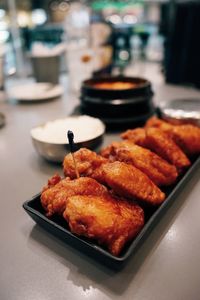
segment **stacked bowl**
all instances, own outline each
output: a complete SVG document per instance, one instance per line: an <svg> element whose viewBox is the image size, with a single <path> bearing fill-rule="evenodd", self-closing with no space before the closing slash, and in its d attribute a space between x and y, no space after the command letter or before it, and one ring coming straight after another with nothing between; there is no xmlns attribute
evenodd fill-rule
<svg viewBox="0 0 200 300"><path fill-rule="evenodd" d="M152 91L151 84L147 79L136 77L127 77L117 76L119 77L95 78L83 81L81 89L81 108L82 112L102 119L107 125L134 125L145 122L155 111L152 100L153 93Z"/></svg>

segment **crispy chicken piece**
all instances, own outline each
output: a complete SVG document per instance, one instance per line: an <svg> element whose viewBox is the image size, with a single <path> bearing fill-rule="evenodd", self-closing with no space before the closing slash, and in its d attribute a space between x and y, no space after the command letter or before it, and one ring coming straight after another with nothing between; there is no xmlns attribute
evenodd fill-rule
<svg viewBox="0 0 200 300"><path fill-rule="evenodd" d="M164 132L158 128L151 127L149 128L137 128L132 130L128 130L121 135L122 139L128 140L138 145L146 148L151 150L170 163L174 165L177 169L180 174L185 168L190 167L190 162L186 155L174 141Z"/></svg>
<svg viewBox="0 0 200 300"><path fill-rule="evenodd" d="M118 256L126 243L134 238L142 228L144 224L144 215L143 210L139 206L124 199L115 198L110 195L98 196L81 196L76 196L68 197L67 205L63 215L67 221L72 232L78 235L94 239L100 244L106 246L113 255Z"/></svg>
<svg viewBox="0 0 200 300"><path fill-rule="evenodd" d="M114 162L112 163L103 157L99 158L101 162L100 166L97 166L95 170L92 160L94 156L96 162L101 155L93 155L91 150L86 149L88 155L84 155L84 161L83 159L79 161L79 158L80 157L83 150L81 149L74 153L76 161L77 167L81 176L87 174L101 183L106 185L124 197L135 198L139 199L144 202L151 203L149 204L157 205L164 201L165 195L160 190L150 179L150 178L141 171L133 166L127 164L122 162ZM71 169L71 165L72 163L69 154L64 158L64 173L73 178L74 174L74 170ZM81 168L82 165L88 166L88 171L86 167L85 168ZM81 166L79 168L79 163L80 162ZM86 154L85 148L84 150L85 154ZM83 170L83 173L80 172ZM93 166L93 168L90 167Z"/></svg>
<svg viewBox="0 0 200 300"><path fill-rule="evenodd" d="M87 176L92 177L94 170L98 170L98 169L103 163L107 162L107 159L106 159L92 151L86 148L81 148L81 149L75 152L74 151L74 156L77 166L78 171L81 176ZM74 168L74 164L71 153L65 156L63 163L63 168L65 176L69 176L71 179L76 178L76 173Z"/></svg>
<svg viewBox="0 0 200 300"><path fill-rule="evenodd" d="M165 194L149 179L150 178L138 169L131 165L129 165L123 162L116 161L111 163L106 163L101 166L101 176L99 172L98 180L113 189L115 193L121 196L132 199L135 198L140 202L150 204L155 206L161 204L165 199Z"/></svg>
<svg viewBox="0 0 200 300"><path fill-rule="evenodd" d="M154 127L159 128L165 131L169 130L171 129L171 125L168 123L162 120L157 117L152 117L148 119L145 125L145 127Z"/></svg>
<svg viewBox="0 0 200 300"><path fill-rule="evenodd" d="M62 215L66 207L66 204L68 197L76 195L92 195L99 196L104 195L107 191L106 187L100 184L92 178L82 177L77 179L71 180L68 178L63 179L58 175L54 175L48 182L48 184L43 190L41 194L41 203L46 212L46 216L50 216L56 213Z"/></svg>
<svg viewBox="0 0 200 300"><path fill-rule="evenodd" d="M189 167L191 163L187 156L185 154L178 145L161 130L157 128L147 128L146 131L147 141L149 145L149 148L156 152L157 154L171 163L176 167L179 173L180 173L185 169Z"/></svg>
<svg viewBox="0 0 200 300"><path fill-rule="evenodd" d="M177 171L175 167L164 160L156 154L149 150L134 144L128 141L113 143L101 151L101 155L107 158L111 157L111 161L116 160L124 162L133 165L147 175L156 185L161 186L169 185L175 182L178 175Z"/></svg>
<svg viewBox="0 0 200 300"><path fill-rule="evenodd" d="M120 135L122 139L131 141L132 142L142 147L147 148L149 147L146 136L146 130L143 128L136 128L134 129L129 129L124 132Z"/></svg>
<svg viewBox="0 0 200 300"><path fill-rule="evenodd" d="M153 117L147 121L146 125L147 129L149 127L154 127L159 128L174 140L174 141L188 156L200 153L200 128L196 126L188 124L184 125L173 125L155 117Z"/></svg>

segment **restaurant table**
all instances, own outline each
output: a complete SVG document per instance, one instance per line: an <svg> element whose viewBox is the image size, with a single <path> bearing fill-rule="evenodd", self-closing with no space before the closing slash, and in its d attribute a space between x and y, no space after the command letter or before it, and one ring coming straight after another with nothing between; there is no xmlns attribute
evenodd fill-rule
<svg viewBox="0 0 200 300"><path fill-rule="evenodd" d="M62 169L61 165L50 163L39 157L32 144L30 136L30 131L32 127L50 120L67 116L73 113L74 109L79 103L78 97L69 91L67 78L63 77L61 81L64 88L64 93L62 97L50 101L34 103L20 103L8 99L3 92L0 96L0 110L6 117L6 125L0 129L0 189L1 193L0 208L0 300L7 300L77 300L81 299L104 300L112 299L163 300L195 300L200 299L200 180L200 169L196 170L190 180L183 188L170 207L148 237L135 254L128 261L123 269L116 271L98 262L64 242L34 223L22 208L23 202L30 199L41 190L50 176L57 172L62 175ZM154 99L156 104L163 100L170 100L174 98L188 97L200 98L200 91L190 88L167 85L162 81L157 80L153 86L155 94ZM103 144L107 146L112 140L119 139L119 132L107 132ZM7 83L7 89L20 81L14 79Z"/></svg>

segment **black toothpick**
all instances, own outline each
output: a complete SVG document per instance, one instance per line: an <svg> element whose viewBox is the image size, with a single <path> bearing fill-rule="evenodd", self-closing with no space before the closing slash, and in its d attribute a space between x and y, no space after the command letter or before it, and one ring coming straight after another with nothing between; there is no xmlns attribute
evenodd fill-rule
<svg viewBox="0 0 200 300"><path fill-rule="evenodd" d="M73 149L75 149L74 144L74 135L72 131L68 130L67 135L68 140L69 144L71 154L72 153L76 150Z"/></svg>
<svg viewBox="0 0 200 300"><path fill-rule="evenodd" d="M80 177L77 167L76 162L74 155L75 148L74 141L74 135L72 131L68 130L67 135L68 140L69 144L70 151L73 159L74 167L77 179L78 178Z"/></svg>

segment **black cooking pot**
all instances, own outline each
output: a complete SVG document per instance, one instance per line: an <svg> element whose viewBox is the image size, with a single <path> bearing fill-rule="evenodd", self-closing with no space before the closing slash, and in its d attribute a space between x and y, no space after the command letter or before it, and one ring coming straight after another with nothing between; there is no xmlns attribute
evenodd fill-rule
<svg viewBox="0 0 200 300"><path fill-rule="evenodd" d="M153 94L151 87L151 83L147 80L143 78L133 77L125 77L119 76L117 77L109 77L95 78L87 80L82 83L81 92L81 108L82 112L90 115L98 117L102 119L107 123L117 123L118 119L124 122L137 119L143 119L147 118L154 113L154 107L152 102L152 98ZM117 88L113 89L111 84L119 82L122 87L124 83L130 83L130 87L126 88ZM100 87L100 84L105 84L105 83L110 85L110 87Z"/></svg>

